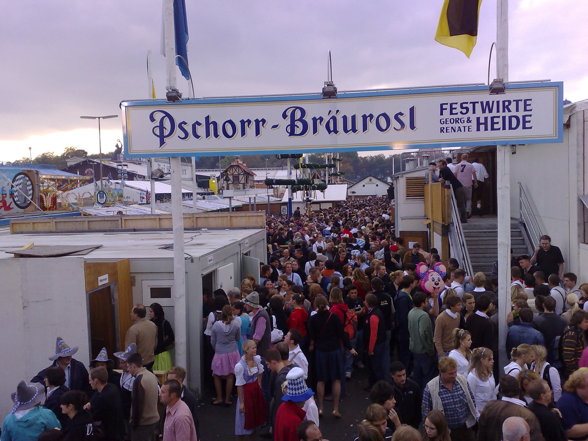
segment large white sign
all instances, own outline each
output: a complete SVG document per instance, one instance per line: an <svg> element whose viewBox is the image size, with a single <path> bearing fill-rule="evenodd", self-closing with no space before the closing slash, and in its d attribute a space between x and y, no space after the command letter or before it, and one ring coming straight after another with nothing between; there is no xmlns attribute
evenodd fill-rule
<svg viewBox="0 0 588 441"><path fill-rule="evenodd" d="M446 146L559 142L562 138L562 83L520 83L509 85L505 94L489 95L487 86L460 86L445 88L352 92L341 93L335 98L323 99L321 95L275 96L185 100L177 103L153 100L131 101L122 102L125 155L131 157L258 154L358 150L374 150Z"/></svg>

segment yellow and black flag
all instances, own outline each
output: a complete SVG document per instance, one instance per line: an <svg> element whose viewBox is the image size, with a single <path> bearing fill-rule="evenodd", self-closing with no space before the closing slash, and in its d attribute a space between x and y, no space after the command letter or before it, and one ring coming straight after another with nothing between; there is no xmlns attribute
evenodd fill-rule
<svg viewBox="0 0 588 441"><path fill-rule="evenodd" d="M436 41L444 45L455 48L461 51L469 58L472 51L476 43L478 30L479 11L482 0L444 0L444 1L435 38Z"/></svg>

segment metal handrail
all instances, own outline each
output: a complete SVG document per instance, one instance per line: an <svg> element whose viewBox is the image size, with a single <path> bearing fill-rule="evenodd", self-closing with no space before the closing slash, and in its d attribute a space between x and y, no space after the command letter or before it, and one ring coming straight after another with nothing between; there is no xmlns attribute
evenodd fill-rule
<svg viewBox="0 0 588 441"><path fill-rule="evenodd" d="M450 189L451 209L451 221L449 225L449 239L451 254L457 259L460 264L460 267L465 270L467 274L471 277L474 275L463 229L461 224L460 215L455 195L453 189Z"/></svg>
<svg viewBox="0 0 588 441"><path fill-rule="evenodd" d="M519 221L523 227L527 242L533 250L535 244L543 234L544 229L542 227L539 219L536 213L536 208L530 196L521 182L519 182Z"/></svg>

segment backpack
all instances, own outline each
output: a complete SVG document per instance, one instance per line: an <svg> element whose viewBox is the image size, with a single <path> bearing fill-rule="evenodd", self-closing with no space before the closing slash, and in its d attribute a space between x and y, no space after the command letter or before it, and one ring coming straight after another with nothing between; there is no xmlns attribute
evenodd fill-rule
<svg viewBox="0 0 588 441"><path fill-rule="evenodd" d="M357 317L354 309L348 309L345 314L345 318L344 329L345 332L348 336L350 340L354 338L356 330L357 324Z"/></svg>

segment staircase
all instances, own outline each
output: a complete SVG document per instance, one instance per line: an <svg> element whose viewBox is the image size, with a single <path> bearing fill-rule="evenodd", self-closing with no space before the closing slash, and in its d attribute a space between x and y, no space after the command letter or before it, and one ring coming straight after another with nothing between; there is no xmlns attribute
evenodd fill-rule
<svg viewBox="0 0 588 441"><path fill-rule="evenodd" d="M474 273L479 272L483 272L490 276L493 265L497 260L497 247L498 243L497 232L497 222L496 218L481 218L474 216L468 220L468 223L462 224L462 227L472 267ZM511 246L514 256L531 253L527 246L518 220L511 220Z"/></svg>

